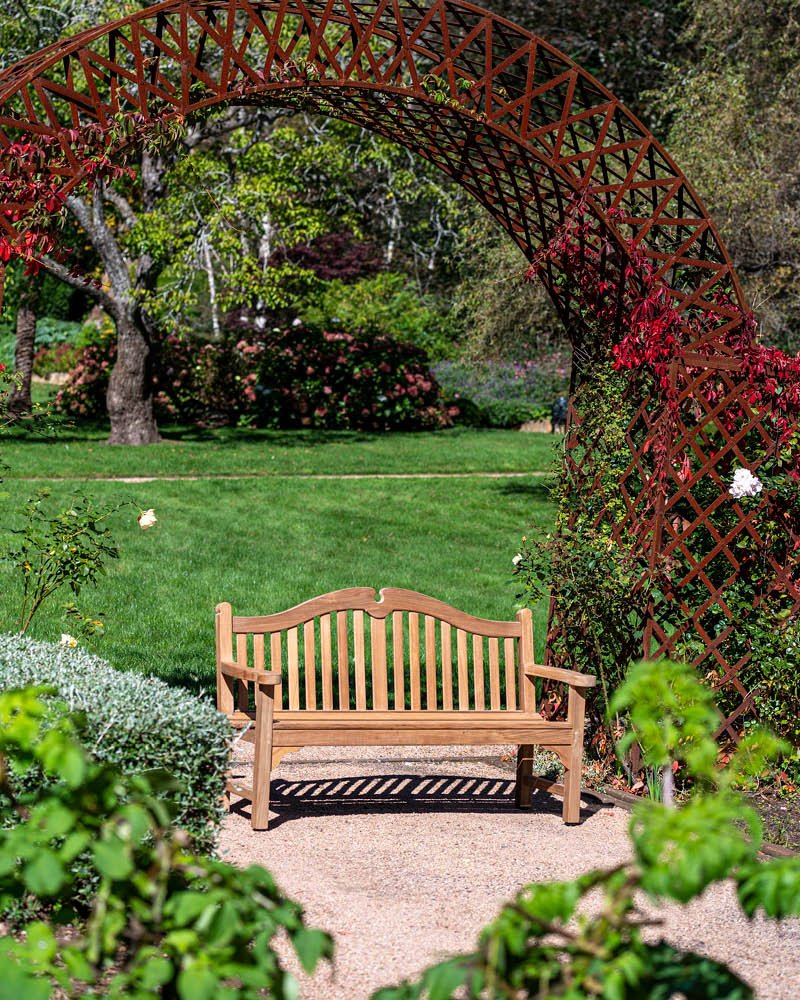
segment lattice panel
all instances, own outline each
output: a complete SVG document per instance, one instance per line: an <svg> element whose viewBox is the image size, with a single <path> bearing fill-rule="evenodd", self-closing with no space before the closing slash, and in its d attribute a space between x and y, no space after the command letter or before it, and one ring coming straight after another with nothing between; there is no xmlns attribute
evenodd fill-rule
<svg viewBox="0 0 800 1000"><path fill-rule="evenodd" d="M660 398L644 392L627 434L631 460L620 472L619 490L626 513L614 531L618 544L645 549L651 568L672 560L688 580L700 580L708 595L696 608L683 605L679 578L665 608L656 608L645 639L665 651L692 631L704 645L698 666L713 665L713 682L740 698L727 717L731 726L748 697L738 678L743 663L728 663L724 622L736 620L725 596L743 571L736 540L756 531L747 511L730 508L742 524L722 536L709 521L727 503L725 477L731 461L757 468L757 451L773 446L764 415L749 410L735 353L723 336L739 322L745 303L729 258L710 217L676 164L643 125L600 83L543 40L496 15L455 0L438 0L430 5L412 0L169 0L112 24L100 26L35 54L0 74L0 152L19 136L32 133L57 139L67 166L58 168L59 186L65 194L85 180L68 130L110 124L116 115L139 115L151 123L190 116L216 106L270 101L334 115L391 138L431 161L470 192L500 223L534 263L541 245L554 237L575 199L584 196L593 220L592 241L615 244L623 260L631 239L643 250L677 309L688 318L705 317L704 331L692 343L708 366L675 372L684 401L676 424ZM580 289L550 258L538 270L579 349L582 327ZM597 442L579 441L580 415L573 415L571 469L591 504ZM23 242L13 214L28 209L0 197L0 234L11 243ZM710 410L693 390L708 379L718 379L723 393L718 405ZM670 439L667 484L654 480L655 445ZM767 571L797 596L777 549ZM661 620L673 621L669 634Z"/></svg>

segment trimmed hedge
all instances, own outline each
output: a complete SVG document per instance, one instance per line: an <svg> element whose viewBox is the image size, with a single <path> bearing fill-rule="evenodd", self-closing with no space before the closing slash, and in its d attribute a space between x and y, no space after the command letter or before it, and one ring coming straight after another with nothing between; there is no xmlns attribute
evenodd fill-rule
<svg viewBox="0 0 800 1000"><path fill-rule="evenodd" d="M118 672L102 659L83 650L37 641L21 635L0 634L0 690L39 684L53 686L69 712L82 711L88 720L83 742L96 759L115 763L126 774L161 768L175 778L175 786L162 794L176 809L174 824L190 833L197 853L213 851L222 814L221 799L232 731L226 719L210 705L187 692L139 674Z"/></svg>

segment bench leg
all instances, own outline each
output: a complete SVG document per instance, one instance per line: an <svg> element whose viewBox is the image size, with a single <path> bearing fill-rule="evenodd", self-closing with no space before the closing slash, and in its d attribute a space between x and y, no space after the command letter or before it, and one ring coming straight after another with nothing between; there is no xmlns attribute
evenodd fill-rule
<svg viewBox="0 0 800 1000"><path fill-rule="evenodd" d="M253 780L253 797L251 805L251 826L253 830L267 830L269 821L270 791L273 745L274 686L257 685L255 695L256 704L255 757Z"/></svg>
<svg viewBox="0 0 800 1000"><path fill-rule="evenodd" d="M533 785L532 779L533 761L533 745L520 745L518 749L516 773L515 804L517 808L531 808Z"/></svg>
<svg viewBox="0 0 800 1000"><path fill-rule="evenodd" d="M563 782L564 788L562 819L565 824L578 824L580 820L580 785L582 756L580 752L571 751L568 758L568 763L565 763L565 770Z"/></svg>
<svg viewBox="0 0 800 1000"><path fill-rule="evenodd" d="M576 824L580 822L580 789L584 731L585 709L585 691L570 686L568 700L568 718L573 728L571 745L567 753L561 758L565 767L563 809L562 815L564 824Z"/></svg>

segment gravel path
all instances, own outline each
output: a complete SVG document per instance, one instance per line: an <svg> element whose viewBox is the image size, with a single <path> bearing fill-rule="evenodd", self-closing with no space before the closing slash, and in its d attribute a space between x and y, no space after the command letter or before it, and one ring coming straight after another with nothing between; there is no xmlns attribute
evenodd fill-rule
<svg viewBox="0 0 800 1000"><path fill-rule="evenodd" d="M226 820L221 842L222 855L240 865L257 862L269 867L284 890L304 905L309 923L333 933L336 951L335 966L302 983L305 1000L366 1000L374 989L414 975L434 960L473 947L477 932L520 887L533 880L568 879L589 868L612 865L628 857L627 812L586 799L581 826L562 826L559 800L538 792L533 812L513 809L513 776L498 762L502 748L363 748L308 749L286 757L274 774L271 831L253 834L249 825L249 805L241 803ZM726 961L755 987L759 1000L796 1000L800 995L800 920L779 925L759 919L749 922L742 917L730 886L715 886L688 908L666 907L664 936L675 943ZM241 773L246 774L249 747L242 746L236 757Z"/></svg>

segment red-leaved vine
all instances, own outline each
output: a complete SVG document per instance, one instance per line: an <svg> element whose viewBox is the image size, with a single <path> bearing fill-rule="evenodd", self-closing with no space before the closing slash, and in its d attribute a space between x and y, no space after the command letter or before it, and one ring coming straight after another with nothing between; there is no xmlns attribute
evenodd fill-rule
<svg viewBox="0 0 800 1000"><path fill-rule="evenodd" d="M25 261L27 274L39 272L44 255L55 254L63 257L67 251L58 241L57 230L63 225L66 200L73 185L68 179L79 175L91 189L100 181L112 182L124 178L134 181L138 173L130 161L133 154L143 149L156 149L174 138L183 125L182 119L174 119L166 123L149 121L137 113L117 116L107 125L92 123L78 128L64 129L55 134L22 134L15 141L0 149L0 196L8 223L0 232L0 272L6 263L16 258ZM0 304L2 300L2 283L0 279Z"/></svg>
<svg viewBox="0 0 800 1000"><path fill-rule="evenodd" d="M624 246L597 232L597 220L592 216L587 194L575 197L557 234L541 250L527 272L529 281L538 278L546 263L567 275L568 284L579 289L578 297L586 319L601 335L617 334L609 346L615 370L650 371L672 419L678 418L679 391L670 374L676 359L686 363L688 353L710 356L717 352L732 353L741 361L743 375L749 384L748 403L754 410L763 411L780 447L789 444L796 432L800 415L800 356L793 357L759 343L754 315L743 311L724 290L713 294L716 311L685 313L677 311L674 298L640 245L628 240ZM737 403L723 410L718 419L728 432L733 432L738 420L747 416ZM723 386L705 381L702 390L710 407L716 406L726 394ZM608 209L604 215L612 222L622 220L621 209ZM666 476L665 464L657 454L657 477ZM690 376L701 370L689 363L686 368ZM793 478L800 478L800 471L793 469ZM656 443L656 451L667 451Z"/></svg>

